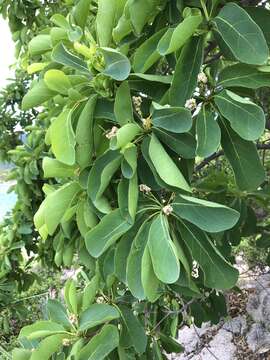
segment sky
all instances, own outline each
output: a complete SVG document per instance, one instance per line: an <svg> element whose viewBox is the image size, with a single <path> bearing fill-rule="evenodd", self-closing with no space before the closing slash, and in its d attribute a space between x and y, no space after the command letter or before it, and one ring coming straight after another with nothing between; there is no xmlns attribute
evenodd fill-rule
<svg viewBox="0 0 270 360"><path fill-rule="evenodd" d="M0 18L0 29L1 43L0 64L0 88L2 88L7 83L6 79L10 76L12 75L12 71L8 67L15 62L15 48L8 25L7 21L5 21L1 16Z"/></svg>

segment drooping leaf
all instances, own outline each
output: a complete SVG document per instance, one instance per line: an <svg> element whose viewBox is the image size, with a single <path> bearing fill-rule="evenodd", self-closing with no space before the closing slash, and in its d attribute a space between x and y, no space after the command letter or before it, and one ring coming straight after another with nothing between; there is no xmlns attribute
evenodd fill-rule
<svg viewBox="0 0 270 360"><path fill-rule="evenodd" d="M62 345L63 340L68 335L57 335L57 334L48 337L42 340L39 344L37 348L33 351L30 359L33 360L41 360L39 359L49 360L51 356L59 350Z"/></svg>
<svg viewBox="0 0 270 360"><path fill-rule="evenodd" d="M171 186L190 192L190 188L185 179L176 165L167 153L155 135L152 135L149 147L149 155L158 174L164 182Z"/></svg>
<svg viewBox="0 0 270 360"><path fill-rule="evenodd" d="M194 33L203 20L200 9L190 8L186 8L183 13L184 19L176 28L169 28L160 40L157 47L158 52L162 55L166 55L176 51L184 45L187 41Z"/></svg>
<svg viewBox="0 0 270 360"><path fill-rule="evenodd" d="M26 94L23 98L22 103L22 109L25 111L35 107L43 104L47 101L54 97L57 93L53 91L48 88L45 83L44 80L41 80L33 86Z"/></svg>
<svg viewBox="0 0 270 360"><path fill-rule="evenodd" d="M243 98L228 90L223 90L222 92L215 96L215 102L222 116L229 120L232 128L245 140L255 140L259 138L262 134L265 128L265 118L263 110L260 107L249 100Z"/></svg>
<svg viewBox="0 0 270 360"><path fill-rule="evenodd" d="M142 260L142 264L141 279L143 288L145 295L145 296L150 302L154 302L157 300L160 295L159 290L160 282L156 276L154 271L152 262L150 254L149 248L150 247L146 246L143 255Z"/></svg>
<svg viewBox="0 0 270 360"><path fill-rule="evenodd" d="M72 122L71 118L72 114L72 110L66 109L55 119L51 125L50 130L50 135L52 150L57 160L67 165L74 165L75 161L75 135L72 126Z"/></svg>
<svg viewBox="0 0 270 360"><path fill-rule="evenodd" d="M85 237L85 241L86 247L88 251L92 256L96 258L100 256L126 232L131 228L131 224L129 224L126 220L122 218L120 210L116 209L111 212L103 217L99 224L87 233Z"/></svg>
<svg viewBox="0 0 270 360"><path fill-rule="evenodd" d="M138 181L137 174L135 174L132 179L127 180L129 179L122 178L118 186L118 202L122 217L132 224L133 223L134 223L137 210L138 196L138 191L139 193L138 186Z"/></svg>
<svg viewBox="0 0 270 360"><path fill-rule="evenodd" d="M104 304L93 304L80 315L79 325L79 329L80 331L84 331L94 327L101 324L105 323L118 318L119 314L118 310L114 307L110 305Z"/></svg>
<svg viewBox="0 0 270 360"><path fill-rule="evenodd" d="M137 153L137 149L136 145L132 144L131 144L127 146L126 146L123 152L123 158L121 163L121 167L122 173L125 178L130 179L135 175L137 168L137 158L138 154Z"/></svg>
<svg viewBox="0 0 270 360"><path fill-rule="evenodd" d="M77 355L79 360L103 360L118 346L119 342L119 335L117 327L113 325L105 325L98 334L93 337L79 352Z"/></svg>
<svg viewBox="0 0 270 360"><path fill-rule="evenodd" d="M68 77L63 71L59 70L51 69L46 72L44 76L44 80L48 88L51 90L61 94L66 95L68 94L68 91L71 87L72 86L70 81Z"/></svg>
<svg viewBox="0 0 270 360"><path fill-rule="evenodd" d="M50 50L51 50L52 47L50 35L42 34L35 36L29 43L28 48L31 55L34 56L42 54Z"/></svg>
<svg viewBox="0 0 270 360"><path fill-rule="evenodd" d="M184 106L187 100L191 98L195 89L197 85L197 79L203 60L203 37L194 37L184 46L178 59L176 65L172 83L169 94L169 101L172 106Z"/></svg>
<svg viewBox="0 0 270 360"><path fill-rule="evenodd" d="M91 2L91 0L79 0L76 4L73 9L73 14L76 24L80 26L83 29L85 27L89 13Z"/></svg>
<svg viewBox="0 0 270 360"><path fill-rule="evenodd" d="M179 223L179 227L182 238L191 252L192 256L198 263L204 274L204 282L207 287L218 289L227 289L234 286L238 278L238 272L232 265L228 263L218 251L206 234L192 224L181 221Z"/></svg>
<svg viewBox="0 0 270 360"><path fill-rule="evenodd" d="M221 10L218 15L214 20L215 29L229 48L235 57L235 58L244 63L256 65L261 65L265 64L269 55L269 50L262 31L256 23L252 19L245 10L235 3L227 3Z"/></svg>
<svg viewBox="0 0 270 360"><path fill-rule="evenodd" d="M209 232L220 232L232 228L237 222L239 218L239 213L233 209L232 209L220 204L183 195L179 195L172 204L173 210L179 217L189 221L203 230Z"/></svg>
<svg viewBox="0 0 270 360"><path fill-rule="evenodd" d="M260 160L255 144L253 142L247 141L238 136L222 118L220 121L220 123L222 130L222 136L221 141L222 147L227 158L233 170L236 182L236 183L241 190L245 190L249 191L257 189L261 183L265 180L265 172Z"/></svg>
<svg viewBox="0 0 270 360"><path fill-rule="evenodd" d="M129 85L127 81L123 81L117 90L115 99L114 110L115 116L117 120L118 123L122 126L128 123L133 121L133 113L132 102L131 98Z"/></svg>
<svg viewBox="0 0 270 360"><path fill-rule="evenodd" d="M120 310L122 319L128 332L128 334L131 340L131 343L135 350L138 354L142 354L145 352L147 344L147 339L144 328L138 319L133 313L132 310L127 307L122 305L121 307L120 305Z"/></svg>
<svg viewBox="0 0 270 360"><path fill-rule="evenodd" d="M197 117L196 122L197 145L196 154L201 157L208 157L216 151L220 145L221 136L221 132L218 124L214 117L213 113L209 111L203 106L200 112Z"/></svg>
<svg viewBox="0 0 270 360"><path fill-rule="evenodd" d="M178 259L175 247L170 237L168 221L164 215L160 214L151 222L150 231L149 229L148 245L152 261L154 271L158 279L164 283L174 283L178 279L180 272L179 260Z"/></svg>

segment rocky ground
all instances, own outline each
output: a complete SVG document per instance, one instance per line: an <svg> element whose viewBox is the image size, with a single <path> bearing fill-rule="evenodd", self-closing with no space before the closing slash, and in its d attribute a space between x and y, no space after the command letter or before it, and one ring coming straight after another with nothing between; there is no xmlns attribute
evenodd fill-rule
<svg viewBox="0 0 270 360"><path fill-rule="evenodd" d="M179 341L185 348L185 352L180 355L172 356L168 359L175 360L260 360L264 359L270 360L270 269L266 268L263 272L257 269L249 270L243 261L239 256L237 264L241 274L239 280L238 286L242 291L227 294L228 301L229 315L229 319L223 319L218 325L212 326L205 324L200 328L195 327L190 328L186 326L179 331Z"/></svg>

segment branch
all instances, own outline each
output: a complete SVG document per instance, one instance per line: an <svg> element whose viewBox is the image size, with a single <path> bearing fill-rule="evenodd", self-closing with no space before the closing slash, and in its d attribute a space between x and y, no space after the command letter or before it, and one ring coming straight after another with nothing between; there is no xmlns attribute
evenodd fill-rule
<svg viewBox="0 0 270 360"><path fill-rule="evenodd" d="M224 151L222 150L219 151L206 158L199 164L195 167L195 172L197 172L199 171L207 165L212 161L223 155L224 155ZM265 150L270 149L270 144L257 144L257 149L260 150Z"/></svg>

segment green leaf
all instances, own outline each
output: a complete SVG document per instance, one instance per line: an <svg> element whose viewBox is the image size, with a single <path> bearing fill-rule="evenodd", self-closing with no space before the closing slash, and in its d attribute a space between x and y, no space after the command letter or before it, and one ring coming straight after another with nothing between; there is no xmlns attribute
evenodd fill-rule
<svg viewBox="0 0 270 360"><path fill-rule="evenodd" d="M102 212L106 213L111 209L104 198L103 194L110 182L112 177L119 167L121 162L122 157L119 151L108 150L101 156L96 160L90 172L88 180L88 194L96 208Z"/></svg>
<svg viewBox="0 0 270 360"><path fill-rule="evenodd" d="M184 347L171 337L167 336L166 334L160 333L159 334L160 340L162 345L164 349L167 353L179 353L184 351Z"/></svg>
<svg viewBox="0 0 270 360"><path fill-rule="evenodd" d="M225 88L236 87L240 87L252 89L257 89L262 87L266 87L270 86L270 74L262 72L252 66L244 64L235 64L230 66L225 67L220 73L218 77L218 84Z"/></svg>
<svg viewBox="0 0 270 360"><path fill-rule="evenodd" d="M77 144L76 151L76 155L77 163L79 164L81 169L83 169L90 165L92 161L92 156L94 144L93 136L94 137L93 131L94 121L94 115L97 98L97 95L92 95L87 102L84 107L79 117L76 129L76 134L75 136Z"/></svg>
<svg viewBox="0 0 270 360"><path fill-rule="evenodd" d="M164 182L171 186L190 192L190 188L185 179L176 165L164 149L159 141L153 133L150 141L149 150L149 155L152 162L158 174Z"/></svg>
<svg viewBox="0 0 270 360"><path fill-rule="evenodd" d="M49 234L52 235L61 221L65 214L65 213L70 206L74 198L78 193L81 190L77 182L73 182L63 185L58 189L50 193L45 199L37 212L34 217L34 221L35 225L38 230L45 224L46 224Z"/></svg>
<svg viewBox="0 0 270 360"><path fill-rule="evenodd" d="M63 340L68 335L53 335L46 338L40 342L38 346L32 353L30 360L41 360L39 359L45 360L49 360L54 353L58 352L58 351L62 345Z"/></svg>
<svg viewBox="0 0 270 360"><path fill-rule="evenodd" d="M125 306L120 306L120 310L122 319L125 325L125 327L131 340L132 345L137 353L139 354L143 354L145 352L147 344L147 339L144 328L138 319L133 313L132 310Z"/></svg>
<svg viewBox="0 0 270 360"><path fill-rule="evenodd" d="M117 311L115 307L105 304L93 304L86 310L81 314L79 322L79 331L85 331L89 329L102 324L118 318L119 314L118 309Z"/></svg>
<svg viewBox="0 0 270 360"><path fill-rule="evenodd" d="M122 126L128 123L133 121L133 112L132 101L128 81L123 81L117 90L115 99L114 110L115 116L117 120L118 123Z"/></svg>
<svg viewBox="0 0 270 360"><path fill-rule="evenodd" d="M209 111L203 106L200 112L197 117L196 122L197 145L196 154L201 157L207 157L214 153L218 149L220 145L221 136L221 132L218 124L214 117L214 114L210 111Z"/></svg>
<svg viewBox="0 0 270 360"><path fill-rule="evenodd" d="M117 327L112 325L105 325L98 334L93 337L88 343L88 344L81 349L78 355L78 360L101 360L106 358L119 344L119 335Z"/></svg>
<svg viewBox="0 0 270 360"><path fill-rule="evenodd" d="M245 9L246 11L257 25L260 27L269 46L270 44L270 30L268 24L270 20L270 11L267 9L263 7L246 7Z"/></svg>
<svg viewBox="0 0 270 360"><path fill-rule="evenodd" d="M131 79L137 79L137 78L146 80L150 82L156 82L166 84L171 84L172 82L173 76L171 75L161 75L138 73L134 73L130 74L130 76Z"/></svg>
<svg viewBox="0 0 270 360"><path fill-rule="evenodd" d="M74 166L67 165L55 159L50 158L48 157L44 157L43 159L42 166L44 174L44 178L63 178L74 177L77 167L73 165Z"/></svg>
<svg viewBox="0 0 270 360"><path fill-rule="evenodd" d="M194 37L184 46L178 59L176 64L172 83L169 94L169 101L171 105L176 106L184 106L187 100L191 98L195 89L197 85L197 79L203 60L203 37Z"/></svg>
<svg viewBox="0 0 270 360"><path fill-rule="evenodd" d="M183 46L187 41L194 33L202 22L203 18L199 9L192 8L186 8L183 13L184 19L176 28L169 28L160 40L157 47L158 52L163 56L174 52Z"/></svg>
<svg viewBox="0 0 270 360"><path fill-rule="evenodd" d="M51 321L38 321L31 325L28 325L22 328L19 335L19 338L38 339L38 338L48 336L59 333L60 332L65 332L65 328L61 325L55 322Z"/></svg>
<svg viewBox="0 0 270 360"><path fill-rule="evenodd" d="M239 218L239 213L233 209L227 207L223 205L217 203L182 195L178 195L172 205L174 211L179 217L189 221L203 230L210 232L219 232L224 231L233 227L237 222Z"/></svg>
<svg viewBox="0 0 270 360"><path fill-rule="evenodd" d="M52 150L57 160L67 165L74 165L75 161L75 146L76 142L75 139L75 135L72 126L72 119L71 119L73 111L69 109L65 109L56 119L54 119L50 127L50 134L51 140Z"/></svg>
<svg viewBox="0 0 270 360"><path fill-rule="evenodd" d="M182 238L186 245L189 249L194 260L196 260L204 273L204 284L208 287L218 289L227 289L231 288L236 284L238 277L238 272L232 265L228 263L218 251L209 238L205 233L194 226L194 225L179 221L179 227Z"/></svg>
<svg viewBox="0 0 270 360"><path fill-rule="evenodd" d="M46 52L51 50L52 46L51 42L51 38L50 35L41 34L36 36L29 42L28 46L29 52L32 56L35 56L40 55Z"/></svg>
<svg viewBox="0 0 270 360"><path fill-rule="evenodd" d="M152 121L154 126L163 129L167 130L174 133L183 133L187 132L191 129L192 125L191 111L181 107L172 107L156 105L154 104L154 110L152 116Z"/></svg>
<svg viewBox="0 0 270 360"><path fill-rule="evenodd" d="M127 180L129 179L122 178L118 186L118 202L122 217L132 224L134 223L137 210L138 196L139 196L138 181L137 174L135 174L132 179Z"/></svg>
<svg viewBox="0 0 270 360"><path fill-rule="evenodd" d="M187 159L193 159L195 156L196 146L196 142L195 138L192 134L188 133L178 134L173 133L160 129L153 128L153 131L155 135L159 138L159 140L180 156Z"/></svg>
<svg viewBox="0 0 270 360"><path fill-rule="evenodd" d="M146 222L144 222L138 231L134 239L127 261L127 281L128 287L132 294L134 296L140 300L143 300L145 297L142 281L141 275L142 271L142 260L145 248L148 240L148 236L150 224Z"/></svg>
<svg viewBox="0 0 270 360"><path fill-rule="evenodd" d="M259 138L263 133L265 128L265 118L263 110L257 105L246 99L239 96L228 90L223 90L222 92L215 96L215 102L220 112L230 123L233 130L237 132L243 139L248 140L255 140Z"/></svg>
<svg viewBox="0 0 270 360"><path fill-rule="evenodd" d="M15 348L12 352L12 359L15 360L29 360L32 354L32 351L30 350L19 348Z"/></svg>
<svg viewBox="0 0 270 360"><path fill-rule="evenodd" d="M51 69L46 72L44 76L44 80L48 88L53 91L57 92L61 94L66 95L68 94L68 90L70 89L72 85L68 77L63 71L59 70Z"/></svg>
<svg viewBox="0 0 270 360"><path fill-rule="evenodd" d="M151 223L148 240L148 245L152 261L154 271L158 279L164 283L174 283L178 279L180 272L180 266L175 247L170 237L168 221L164 215L160 214L154 219Z"/></svg>
<svg viewBox="0 0 270 360"><path fill-rule="evenodd" d="M47 101L53 98L56 94L56 93L48 88L45 83L44 80L41 80L33 86L26 94L23 98L22 103L22 110L26 111L30 109L43 104Z"/></svg>
<svg viewBox="0 0 270 360"><path fill-rule="evenodd" d="M52 52L51 56L52 60L63 65L68 66L83 73L90 75L90 73L87 64L82 60L78 57L74 55L66 49L66 48L62 43L58 43L60 44L56 45Z"/></svg>
<svg viewBox="0 0 270 360"><path fill-rule="evenodd" d="M90 281L86 286L83 292L82 307L82 311L84 311L91 306L93 302L94 302L96 294L99 289L99 275L97 274L93 276L93 277Z"/></svg>
<svg viewBox="0 0 270 360"><path fill-rule="evenodd" d="M159 289L160 283L154 272L153 266L148 246L146 246L143 255L142 259L141 272L141 280L145 296L150 302L154 302L159 298L160 294L158 291Z"/></svg>
<svg viewBox="0 0 270 360"><path fill-rule="evenodd" d="M123 126L118 130L117 131L116 136L111 139L110 144L110 149L115 150L123 148L129 143L138 135L142 132L142 129L136 124L127 124Z"/></svg>
<svg viewBox="0 0 270 360"><path fill-rule="evenodd" d="M235 133L225 121L221 119L220 123L222 131L222 136L221 141L222 147L227 158L233 170L237 186L242 190L248 190L246 191L256 190L259 186L265 179L265 172L260 160L255 144L249 141L244 140Z"/></svg>
<svg viewBox="0 0 270 360"><path fill-rule="evenodd" d="M91 0L79 0L76 4L73 9L73 16L77 25L79 25L83 30L86 25L89 14L91 2Z"/></svg>
<svg viewBox="0 0 270 360"><path fill-rule="evenodd" d="M234 3L227 3L221 10L218 15L214 20L215 29L229 48L237 60L244 63L256 65L262 65L266 63L269 55L269 50L262 31L243 8Z"/></svg>
<svg viewBox="0 0 270 360"><path fill-rule="evenodd" d="M98 225L87 233L85 237L85 241L86 247L91 256L97 258L101 255L113 244L126 232L130 229L131 225L126 220L122 218L120 210L117 209L104 216Z"/></svg>
<svg viewBox="0 0 270 360"><path fill-rule="evenodd" d="M49 317L52 321L60 324L66 328L70 330L71 324L65 308L59 301L51 299L49 299L47 303L47 308L49 316Z"/></svg>
<svg viewBox="0 0 270 360"><path fill-rule="evenodd" d="M161 56L158 52L157 50L157 46L161 38L166 30L162 29L155 34L153 35L144 42L136 49L133 60L133 68L135 72L140 73L144 73L153 65L159 60Z"/></svg>
<svg viewBox="0 0 270 360"><path fill-rule="evenodd" d="M104 58L105 63L105 67L102 73L116 80L121 81L125 80L129 75L130 74L131 66L129 60L126 56L114 49L110 48L103 47L99 49L102 53Z"/></svg>
<svg viewBox="0 0 270 360"><path fill-rule="evenodd" d="M128 144L123 150L123 158L121 163L121 167L122 173L125 178L130 179L133 177L136 172L137 168L137 155L138 157L137 150L137 146L133 144Z"/></svg>

